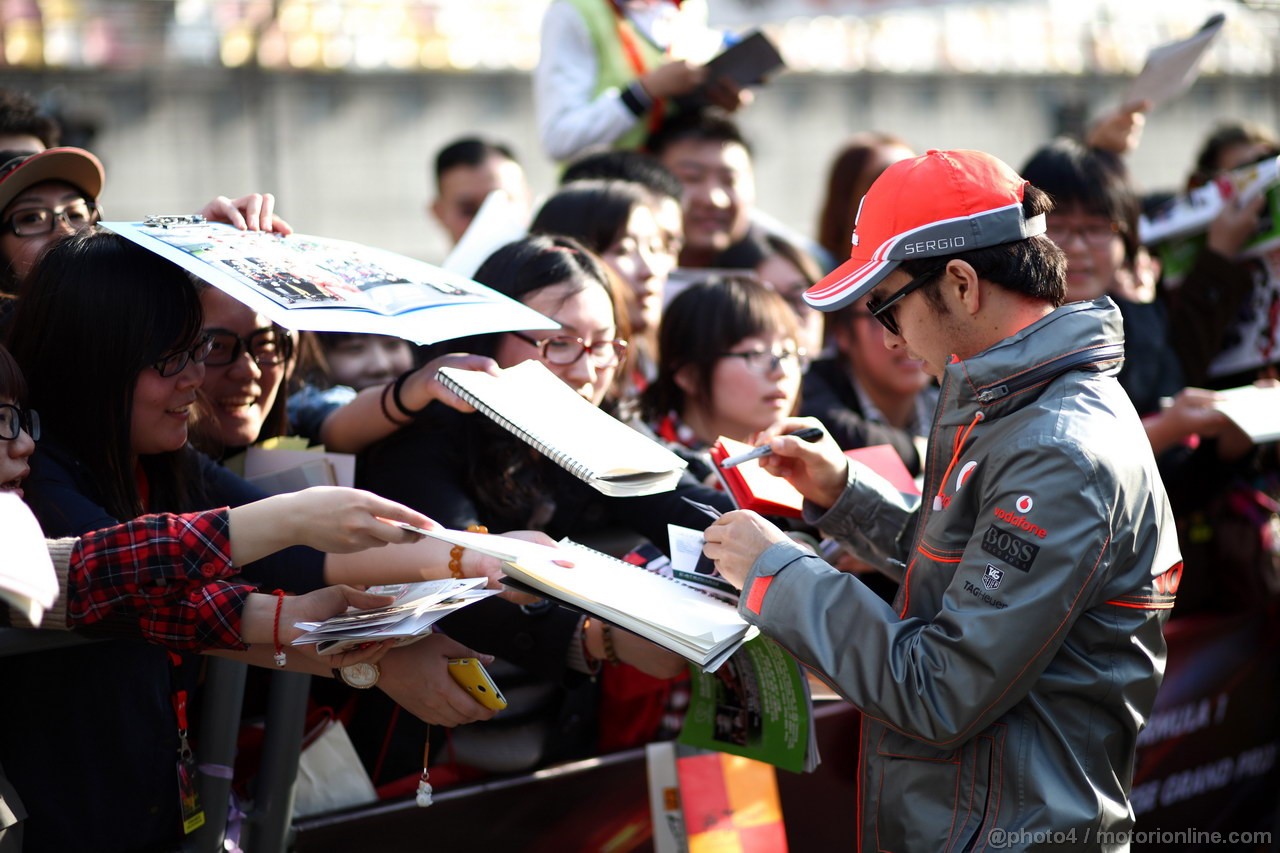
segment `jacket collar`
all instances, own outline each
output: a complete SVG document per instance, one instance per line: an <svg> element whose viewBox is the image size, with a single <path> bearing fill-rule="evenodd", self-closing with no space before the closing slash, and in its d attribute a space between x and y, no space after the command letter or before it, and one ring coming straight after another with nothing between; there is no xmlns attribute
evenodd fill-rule
<svg viewBox="0 0 1280 853"><path fill-rule="evenodd" d="M1019 409L1038 398L1037 390L1068 371L1081 370L1113 375L1118 372L1123 361L1123 327L1121 314L1111 298L1105 296L1093 301L1069 303L969 359L952 361L945 369L939 425L968 424L979 411L986 422Z"/></svg>

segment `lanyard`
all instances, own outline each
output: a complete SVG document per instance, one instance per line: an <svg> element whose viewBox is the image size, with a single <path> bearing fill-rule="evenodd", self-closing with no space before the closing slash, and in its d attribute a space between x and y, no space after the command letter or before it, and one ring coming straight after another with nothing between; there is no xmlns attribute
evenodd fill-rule
<svg viewBox="0 0 1280 853"><path fill-rule="evenodd" d="M623 52L637 79L641 77L649 70L636 39L637 28L629 21L621 5L622 0L608 0L615 15L616 32ZM655 103L649 112L648 129L651 134L660 129L665 113L665 106L661 103ZM664 55L669 51L664 50Z"/></svg>
<svg viewBox="0 0 1280 853"><path fill-rule="evenodd" d="M171 677L174 687L171 697L176 717L179 740L177 770L180 803L184 834L189 834L204 824L206 819L199 797L197 768L188 738L189 725L187 712L188 692L180 686L178 678L181 671L182 657L170 651Z"/></svg>

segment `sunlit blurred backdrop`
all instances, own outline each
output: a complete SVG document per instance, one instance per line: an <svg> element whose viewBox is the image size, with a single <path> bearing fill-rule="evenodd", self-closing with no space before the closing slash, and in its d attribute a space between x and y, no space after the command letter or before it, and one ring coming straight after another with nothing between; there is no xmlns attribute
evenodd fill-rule
<svg viewBox="0 0 1280 853"><path fill-rule="evenodd" d="M476 132L510 143L525 166L536 193L550 190L557 171L537 143L529 74L538 61L539 25L548 0L0 0L0 85L27 91L66 123L66 142L92 148L108 165L105 201L110 218L190 211L217 193L275 192L282 211L299 230L374 244L433 261L444 257L447 241L425 212L432 190L428 167L437 148L460 135ZM1215 11L1226 14L1226 26L1192 92L1154 112L1131 168L1145 189L1173 189L1183 182L1200 139L1218 119L1247 118L1276 128L1280 119L1280 2L1208 0L1006 0L1002 2L891 2L870 0L707 0L710 23L737 32L761 27L776 40L791 70L764 89L740 120L755 146L761 207L799 231L812 233L829 161L844 136L866 128L893 131L918 147L974 147L988 150L1018 166L1031 150L1056 133L1075 131L1094 114L1116 104L1152 46L1191 34Z"/></svg>

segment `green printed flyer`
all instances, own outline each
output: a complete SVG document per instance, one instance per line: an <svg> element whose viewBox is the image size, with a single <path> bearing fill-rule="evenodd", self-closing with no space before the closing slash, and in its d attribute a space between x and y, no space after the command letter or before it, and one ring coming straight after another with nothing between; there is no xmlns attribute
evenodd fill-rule
<svg viewBox="0 0 1280 853"><path fill-rule="evenodd" d="M790 654L775 642L762 635L747 643L713 674L692 671L690 704L683 729L678 739L681 743L759 760L795 772L810 770L817 764L817 757L811 745L812 713L808 684L801 667Z"/></svg>

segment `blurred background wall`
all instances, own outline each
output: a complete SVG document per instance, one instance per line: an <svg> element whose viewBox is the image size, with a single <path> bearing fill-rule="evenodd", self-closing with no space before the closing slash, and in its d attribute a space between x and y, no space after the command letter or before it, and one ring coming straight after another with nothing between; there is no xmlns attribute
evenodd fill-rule
<svg viewBox="0 0 1280 853"><path fill-rule="evenodd" d="M68 122L66 143L90 146L107 164L107 218L193 211L214 195L264 190L276 193L281 211L299 231L365 242L436 262L447 253L446 241L424 210L431 196L430 163L437 148L460 135L477 132L512 144L539 194L551 190L557 170L538 145L528 72L537 58L538 23L546 1L400 0L0 0L0 85L27 91ZM741 32L756 21L778 41L792 70L761 90L739 119L755 145L760 206L800 232L812 233L829 163L843 138L864 128L894 131L918 148L984 148L1018 167L1031 151L1056 133L1078 131L1089 117L1119 101L1150 47L1191 34L1210 13L1224 11L1229 23L1191 92L1153 112L1131 168L1144 189L1176 189L1184 181L1200 141L1219 119L1242 118L1280 127L1279 3L1193 0L1010 0L984 3L847 0L708 0L712 21Z"/></svg>

